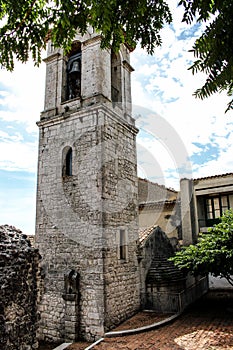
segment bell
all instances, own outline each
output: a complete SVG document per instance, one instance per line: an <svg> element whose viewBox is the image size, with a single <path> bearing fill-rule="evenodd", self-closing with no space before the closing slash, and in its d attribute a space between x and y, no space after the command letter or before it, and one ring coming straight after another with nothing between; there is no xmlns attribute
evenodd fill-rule
<svg viewBox="0 0 233 350"><path fill-rule="evenodd" d="M81 61L78 60L74 61L70 72L68 73L70 74L75 73L79 73L80 71L80 62Z"/></svg>

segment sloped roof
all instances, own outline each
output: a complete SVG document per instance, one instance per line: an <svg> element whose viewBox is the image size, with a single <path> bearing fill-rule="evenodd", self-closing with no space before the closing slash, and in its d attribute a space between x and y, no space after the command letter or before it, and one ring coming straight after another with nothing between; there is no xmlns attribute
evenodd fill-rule
<svg viewBox="0 0 233 350"><path fill-rule="evenodd" d="M143 230L139 234L139 245L144 246L147 240L150 236L154 234L154 238L156 243L154 247L154 253L155 255L152 261L146 277L146 283L152 284L160 286L164 285L165 286L178 283L184 281L184 276L182 272L178 268L173 265L175 264L167 259L173 255L175 250L171 244L169 239L159 226L153 224L152 226ZM177 285L177 288L180 288L180 285Z"/></svg>
<svg viewBox="0 0 233 350"><path fill-rule="evenodd" d="M163 207L167 205L167 206L172 205L177 203L177 199L173 198L175 199L167 200L160 201L146 202L141 202L139 203L139 207L161 207L161 206Z"/></svg>
<svg viewBox="0 0 233 350"><path fill-rule="evenodd" d="M144 244L149 236L152 234L155 229L159 227L159 226L155 224L141 231L139 231L139 243L140 245L144 245Z"/></svg>
<svg viewBox="0 0 233 350"><path fill-rule="evenodd" d="M153 284L158 286L175 284L179 290L180 286L176 284L185 280L185 276L184 276L183 272L176 267L173 262L169 261L167 257L156 256L153 260L147 274L146 278L146 282L150 284Z"/></svg>
<svg viewBox="0 0 233 350"><path fill-rule="evenodd" d="M226 174L212 175L210 176L197 178L193 179L194 182L197 181L211 179L213 179L227 177L232 176L233 178L233 173L224 173Z"/></svg>

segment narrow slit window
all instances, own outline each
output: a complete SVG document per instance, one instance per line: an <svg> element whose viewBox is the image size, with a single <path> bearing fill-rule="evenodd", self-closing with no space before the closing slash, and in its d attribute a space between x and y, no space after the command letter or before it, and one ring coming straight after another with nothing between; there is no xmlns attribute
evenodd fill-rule
<svg viewBox="0 0 233 350"><path fill-rule="evenodd" d="M70 176L72 175L72 149L70 148L67 153L66 158L66 168L65 175Z"/></svg>
<svg viewBox="0 0 233 350"><path fill-rule="evenodd" d="M72 147L69 146L65 146L62 152L62 177L71 176L73 175L73 154Z"/></svg>
<svg viewBox="0 0 233 350"><path fill-rule="evenodd" d="M120 254L119 255L120 260L126 260L127 258L127 248L126 235L126 231L122 229L120 229L120 234L119 251Z"/></svg>

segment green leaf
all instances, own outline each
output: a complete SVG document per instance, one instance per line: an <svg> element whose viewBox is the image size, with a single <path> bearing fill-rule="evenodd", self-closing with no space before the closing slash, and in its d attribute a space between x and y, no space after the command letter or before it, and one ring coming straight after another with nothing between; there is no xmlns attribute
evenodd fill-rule
<svg viewBox="0 0 233 350"><path fill-rule="evenodd" d="M175 265L182 270L188 271L194 274L202 274L211 273L216 276L225 277L229 280L229 276L233 275L233 211L228 209L221 218L221 222L209 229L207 234L200 234L197 244L186 247L182 247L181 251L177 252L175 256L169 259L174 262Z"/></svg>

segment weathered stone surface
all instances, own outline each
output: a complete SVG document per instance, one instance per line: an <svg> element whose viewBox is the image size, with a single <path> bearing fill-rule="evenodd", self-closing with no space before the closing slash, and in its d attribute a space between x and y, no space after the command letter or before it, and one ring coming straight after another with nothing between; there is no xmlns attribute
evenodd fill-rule
<svg viewBox="0 0 233 350"><path fill-rule="evenodd" d="M56 341L67 341L76 337L93 340L103 335L105 331L132 315L139 307L139 276L136 255L136 243L138 236L137 218L138 214L138 183L136 171L136 129L131 114L130 77L129 50L124 46L118 55L100 48L100 36L94 33L76 37L81 46L81 98L64 101L64 86L66 82L66 63L69 58L64 56L62 51L49 47L47 62L45 108L38 125L40 130L37 204L36 245L42 254L45 273L45 292L40 305L41 319L39 337L45 340ZM75 291L76 297L66 287L65 277L74 270L80 277ZM120 249L120 230L125 231L125 244L128 252L121 260ZM67 150L72 151L72 173L67 172ZM111 100L113 87L117 93L118 99Z"/></svg>
<svg viewBox="0 0 233 350"><path fill-rule="evenodd" d="M12 226L5 225L0 227L0 283L1 287L0 292L0 349L15 350L36 349L38 345L36 337L36 333L38 326L39 315L37 311L37 304L40 297L41 289L41 279L39 263L40 257L38 250L32 247L26 235L23 235L21 231Z"/></svg>

